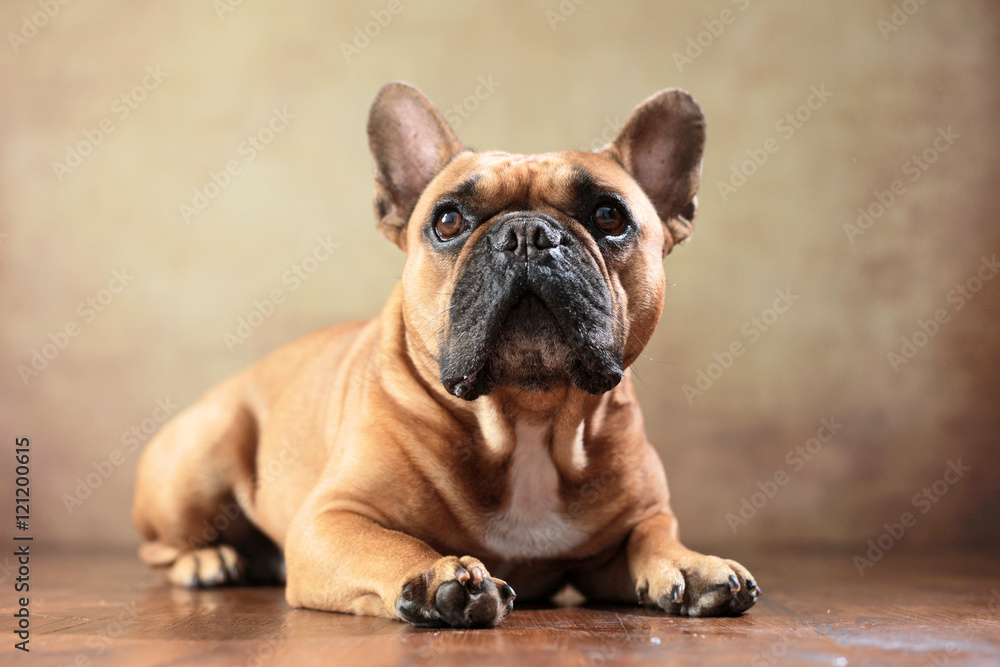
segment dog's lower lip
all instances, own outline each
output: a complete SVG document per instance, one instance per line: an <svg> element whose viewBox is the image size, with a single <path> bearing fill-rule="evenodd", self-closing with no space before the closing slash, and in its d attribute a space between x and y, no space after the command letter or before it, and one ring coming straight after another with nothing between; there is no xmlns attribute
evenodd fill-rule
<svg viewBox="0 0 1000 667"><path fill-rule="evenodd" d="M452 396L466 400L473 400L479 396L479 389L476 388L476 375L482 369L477 369L475 372L458 377L440 379L445 388Z"/></svg>

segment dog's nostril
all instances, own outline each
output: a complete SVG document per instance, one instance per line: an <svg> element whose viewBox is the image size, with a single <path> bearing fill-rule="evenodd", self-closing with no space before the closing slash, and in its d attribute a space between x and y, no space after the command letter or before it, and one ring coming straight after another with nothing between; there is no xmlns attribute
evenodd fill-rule
<svg viewBox="0 0 1000 667"><path fill-rule="evenodd" d="M535 232L534 244L536 248L541 250L550 249L559 245L561 240L558 232L549 229L542 225L539 225Z"/></svg>
<svg viewBox="0 0 1000 667"><path fill-rule="evenodd" d="M519 243L518 235L514 229L508 229L506 236L503 240L502 249L506 251L513 251L517 250Z"/></svg>

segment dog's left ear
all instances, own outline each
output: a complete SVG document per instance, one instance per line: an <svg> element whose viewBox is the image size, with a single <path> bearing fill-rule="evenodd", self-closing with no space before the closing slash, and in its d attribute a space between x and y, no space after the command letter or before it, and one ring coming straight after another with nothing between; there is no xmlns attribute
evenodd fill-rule
<svg viewBox="0 0 1000 667"><path fill-rule="evenodd" d="M679 89L668 89L655 94L643 102L633 111L610 143L601 150L613 155L636 180L653 203L672 240L671 244L665 247L666 253L673 244L684 242L691 234L697 205L696 196L699 184L706 132L704 117L700 107L686 91Z"/></svg>
<svg viewBox="0 0 1000 667"><path fill-rule="evenodd" d="M415 205L426 186L456 153L466 150L439 111L415 87L398 82L384 85L377 94L370 111L368 125L369 146L375 163L375 206L379 232L405 250L406 240L405 228Z"/></svg>

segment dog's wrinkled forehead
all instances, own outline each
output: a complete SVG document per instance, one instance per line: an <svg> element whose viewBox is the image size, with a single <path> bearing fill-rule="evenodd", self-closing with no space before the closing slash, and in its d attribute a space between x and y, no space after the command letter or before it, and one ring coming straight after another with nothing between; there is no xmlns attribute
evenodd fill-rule
<svg viewBox="0 0 1000 667"><path fill-rule="evenodd" d="M573 216L580 202L590 199L599 192L609 189L600 184L596 175L586 168L572 162L560 154L519 155L497 152L476 154L476 165L470 171L461 156L447 170L452 181L438 199L451 199L466 206L490 208L479 212L485 215L492 215L506 209L515 210L556 210Z"/></svg>

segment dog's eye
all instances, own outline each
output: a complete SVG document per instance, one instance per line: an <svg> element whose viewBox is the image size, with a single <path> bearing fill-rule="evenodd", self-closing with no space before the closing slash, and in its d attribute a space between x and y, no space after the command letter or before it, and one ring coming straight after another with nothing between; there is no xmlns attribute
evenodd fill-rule
<svg viewBox="0 0 1000 667"><path fill-rule="evenodd" d="M434 228L437 235L440 240L447 241L456 237L465 231L466 225L465 221L460 212L453 209L448 209L439 214L434 224Z"/></svg>
<svg viewBox="0 0 1000 667"><path fill-rule="evenodd" d="M618 205L611 203L605 202L597 205L591 217L594 224L604 233L609 236L616 236L622 234L625 230L627 223L626 217Z"/></svg>

